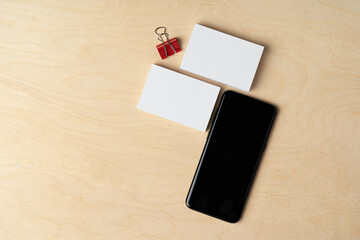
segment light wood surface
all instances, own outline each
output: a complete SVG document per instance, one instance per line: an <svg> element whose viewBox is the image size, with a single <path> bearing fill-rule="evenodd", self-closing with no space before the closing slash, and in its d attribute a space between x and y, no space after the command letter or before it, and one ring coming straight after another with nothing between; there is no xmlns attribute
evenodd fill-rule
<svg viewBox="0 0 360 240"><path fill-rule="evenodd" d="M355 0L323 1L210 1L102 1L21 1L0 1L0 231L0 240L79 239L181 239L360 239L360 2ZM229 224L187 209L184 201L204 145L207 134L140 111L136 107L152 62L179 72L184 51L161 61L155 47L159 43L153 31L157 26L165 25L171 37L177 37L185 51L194 23L199 23L266 46L250 95L274 104L278 107L279 113L242 218L237 224ZM197 76L197 78L228 89L230 88Z"/></svg>

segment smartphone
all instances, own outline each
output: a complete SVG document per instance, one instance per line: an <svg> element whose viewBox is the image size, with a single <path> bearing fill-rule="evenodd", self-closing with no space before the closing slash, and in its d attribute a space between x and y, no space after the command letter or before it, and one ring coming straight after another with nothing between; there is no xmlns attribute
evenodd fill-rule
<svg viewBox="0 0 360 240"><path fill-rule="evenodd" d="M222 220L233 223L237 222L240 218L253 180L261 157L266 145L267 140L276 115L276 108L272 105L232 91L226 91L222 96L201 157L186 199L186 204L189 208Z"/></svg>

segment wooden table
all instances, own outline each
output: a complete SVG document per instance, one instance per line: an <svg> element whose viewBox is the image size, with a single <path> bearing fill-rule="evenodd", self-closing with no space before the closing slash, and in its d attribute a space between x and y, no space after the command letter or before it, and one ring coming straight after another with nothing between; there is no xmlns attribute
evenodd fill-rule
<svg viewBox="0 0 360 240"><path fill-rule="evenodd" d="M18 1L0 1L0 239L8 240L75 239L98 240L123 239L310 239L360 239L360 2L355 0L339 1L193 1ZM185 206L184 201L204 145L207 134L137 110L136 106L152 62L179 72L179 67L195 22L265 46L265 50L250 95L274 104L279 108L279 114L256 178L242 219L237 224L231 224L191 211ZM177 37L184 51L161 61L155 47L159 43L153 31L159 25L165 25L171 37ZM228 90L228 87L198 76L190 75Z"/></svg>

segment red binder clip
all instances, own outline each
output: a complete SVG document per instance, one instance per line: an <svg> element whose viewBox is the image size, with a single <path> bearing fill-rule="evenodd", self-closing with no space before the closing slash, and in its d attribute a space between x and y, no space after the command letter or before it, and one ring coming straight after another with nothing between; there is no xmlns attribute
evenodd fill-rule
<svg viewBox="0 0 360 240"><path fill-rule="evenodd" d="M180 51L181 51L181 49L175 37L169 40L169 35L170 34L166 33L166 28L162 26L155 29L155 34L158 35L158 40L162 43L156 46L159 53L162 59L164 59ZM160 33L160 35L157 31L160 29L163 29L163 33ZM163 35L166 39L166 42L163 41Z"/></svg>

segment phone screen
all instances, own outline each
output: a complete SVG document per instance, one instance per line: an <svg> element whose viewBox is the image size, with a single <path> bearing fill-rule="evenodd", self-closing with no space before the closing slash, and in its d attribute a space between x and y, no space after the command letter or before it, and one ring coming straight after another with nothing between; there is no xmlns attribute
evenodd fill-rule
<svg viewBox="0 0 360 240"><path fill-rule="evenodd" d="M253 179L260 159L265 147L270 130L276 114L276 110L274 106L241 94L231 91L226 91L223 95L221 100L211 128L198 166L186 200L186 205L190 208L220 219L230 222L237 222L240 218Z"/></svg>

